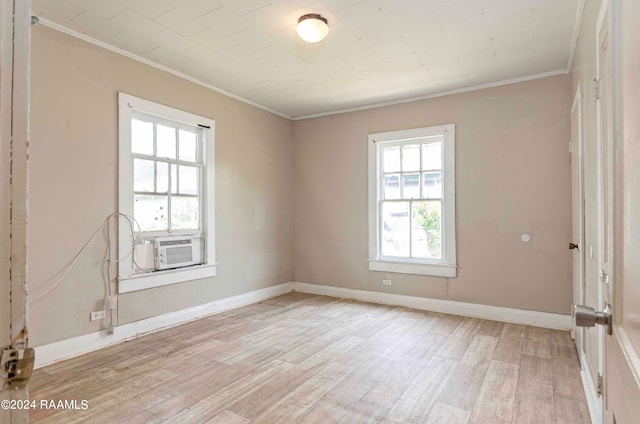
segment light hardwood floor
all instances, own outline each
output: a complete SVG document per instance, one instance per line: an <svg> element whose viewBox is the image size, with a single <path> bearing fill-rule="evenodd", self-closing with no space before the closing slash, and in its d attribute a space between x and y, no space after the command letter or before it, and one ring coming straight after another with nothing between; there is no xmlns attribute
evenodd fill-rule
<svg viewBox="0 0 640 424"><path fill-rule="evenodd" d="M581 384L576 349L567 332L544 329L291 292L268 301L205 318L37 370L31 384L31 399L89 401L87 410L31 410L32 423L255 423L355 423L378 422L393 424L418 423L536 423L589 423L589 416Z"/></svg>

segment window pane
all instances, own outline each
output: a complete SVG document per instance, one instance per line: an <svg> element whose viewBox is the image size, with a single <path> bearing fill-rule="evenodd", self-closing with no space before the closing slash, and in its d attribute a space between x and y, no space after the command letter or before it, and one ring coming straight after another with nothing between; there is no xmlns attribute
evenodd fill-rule
<svg viewBox="0 0 640 424"><path fill-rule="evenodd" d="M182 230L199 229L199 198L195 197L186 197L172 196L172 221L172 230Z"/></svg>
<svg viewBox="0 0 640 424"><path fill-rule="evenodd" d="M184 161L188 161L195 162L197 156L196 133L189 131L184 130L180 129L179 132L179 159Z"/></svg>
<svg viewBox="0 0 640 424"><path fill-rule="evenodd" d="M413 202L411 223L412 229L412 257L421 258L441 259L441 201L420 201L418 202Z"/></svg>
<svg viewBox="0 0 640 424"><path fill-rule="evenodd" d="M173 194L177 194L178 192L178 175L177 170L178 166L176 165L171 165L171 193Z"/></svg>
<svg viewBox="0 0 640 424"><path fill-rule="evenodd" d="M409 257L409 202L382 202L382 219L381 256L404 257Z"/></svg>
<svg viewBox="0 0 640 424"><path fill-rule="evenodd" d="M154 161L138 159L134 159L134 191L141 192L154 192Z"/></svg>
<svg viewBox="0 0 640 424"><path fill-rule="evenodd" d="M427 173L423 173L423 198L442 198L442 176L441 172L431 172Z"/></svg>
<svg viewBox="0 0 640 424"><path fill-rule="evenodd" d="M198 167L182 166L178 166L178 174L179 194L190 194L194 195L198 194Z"/></svg>
<svg viewBox="0 0 640 424"><path fill-rule="evenodd" d="M388 147L383 149L384 153L383 159L384 163L384 173L391 172L400 172L400 146L395 147Z"/></svg>
<svg viewBox="0 0 640 424"><path fill-rule="evenodd" d="M384 199L400 199L400 175L396 174L397 175L386 175L384 178Z"/></svg>
<svg viewBox="0 0 640 424"><path fill-rule="evenodd" d="M414 174L406 174L402 175L402 180L403 198L408 199L420 198L420 174L416 173Z"/></svg>
<svg viewBox="0 0 640 424"><path fill-rule="evenodd" d="M156 191L159 193L167 193L168 189L168 172L169 164L162 162L156 162L157 177L156 184Z"/></svg>
<svg viewBox="0 0 640 424"><path fill-rule="evenodd" d="M135 194L134 197L134 216L139 225L141 231L149 231L168 230L168 216L167 211L168 197L166 196Z"/></svg>
<svg viewBox="0 0 640 424"><path fill-rule="evenodd" d="M132 152L135 153L149 155L153 155L153 123L143 121L136 119L132 119L131 124L131 142Z"/></svg>
<svg viewBox="0 0 640 424"><path fill-rule="evenodd" d="M422 147L422 170L435 170L442 169L442 142L433 142L435 143L423 144Z"/></svg>
<svg viewBox="0 0 640 424"><path fill-rule="evenodd" d="M176 129L172 127L168 127L163 125L158 124L156 129L157 133L157 156L165 158L176 159Z"/></svg>
<svg viewBox="0 0 640 424"><path fill-rule="evenodd" d="M403 146L402 157L402 169L404 172L409 171L416 171L420 169L420 145L407 145Z"/></svg>

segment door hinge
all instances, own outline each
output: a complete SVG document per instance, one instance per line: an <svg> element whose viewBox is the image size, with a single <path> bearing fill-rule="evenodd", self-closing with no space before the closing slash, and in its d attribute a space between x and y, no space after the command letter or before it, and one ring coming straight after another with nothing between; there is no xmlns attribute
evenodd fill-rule
<svg viewBox="0 0 640 424"><path fill-rule="evenodd" d="M601 397L603 393L603 377L599 372L597 375L597 386L596 388L597 394L600 398Z"/></svg>
<svg viewBox="0 0 640 424"><path fill-rule="evenodd" d="M609 285L609 277L607 273L604 269L602 269L600 275L599 274L600 282L603 284Z"/></svg>
<svg viewBox="0 0 640 424"><path fill-rule="evenodd" d="M0 375L1 387L3 390L22 389L26 387L31 377L35 360L35 352L33 348L23 348L5 347L2 351L0 362Z"/></svg>
<svg viewBox="0 0 640 424"><path fill-rule="evenodd" d="M593 81L593 89L594 101L596 101L600 100L601 96L600 95L600 82L598 79L594 78Z"/></svg>

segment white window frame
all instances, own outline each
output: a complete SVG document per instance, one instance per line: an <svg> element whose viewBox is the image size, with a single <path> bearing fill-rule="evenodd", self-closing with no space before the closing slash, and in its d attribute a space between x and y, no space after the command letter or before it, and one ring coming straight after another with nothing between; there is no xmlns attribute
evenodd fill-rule
<svg viewBox="0 0 640 424"><path fill-rule="evenodd" d="M453 278L457 276L455 221L455 124L450 124L436 126L371 134L368 138L368 204L369 226L369 270L377 271L436 276ZM443 163L442 176L443 190L441 228L442 259L427 259L383 257L380 251L380 203L383 199L382 182L382 163L381 152L385 144L396 143L435 136L442 136L443 142Z"/></svg>
<svg viewBox="0 0 640 424"><path fill-rule="evenodd" d="M201 179L200 196L202 229L195 231L173 231L171 235L201 234L204 244L203 264L189 267L138 274L134 273L131 248L133 243L130 228L122 219L118 228L118 257L122 259L118 264L118 293L124 293L215 276L217 269L215 257L215 121L207 118L120 92L118 100L119 112L119 149L118 212L132 217L134 211L133 162L134 157L131 146L131 120L139 113L196 127L204 128L204 144L202 148L204 171ZM150 232L142 236L162 235L162 232Z"/></svg>

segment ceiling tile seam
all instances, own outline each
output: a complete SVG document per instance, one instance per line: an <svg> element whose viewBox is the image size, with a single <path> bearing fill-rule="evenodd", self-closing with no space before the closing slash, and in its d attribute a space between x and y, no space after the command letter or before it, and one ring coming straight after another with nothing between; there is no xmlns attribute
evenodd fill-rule
<svg viewBox="0 0 640 424"><path fill-rule="evenodd" d="M582 21L583 12L585 4L585 0L579 0L579 4L577 9L575 22L572 36L570 49L568 61L567 65L567 69L569 72L572 68L575 51Z"/></svg>
<svg viewBox="0 0 640 424"><path fill-rule="evenodd" d="M352 112L400 104L408 103L416 101L425 100L470 92L496 87L534 80L559 75L566 75L569 71L566 69L552 71L505 80L468 87L442 92L406 99L378 103L340 110L324 112L316 114L305 115L291 118L294 121L314 118L339 114Z"/></svg>
<svg viewBox="0 0 640 424"><path fill-rule="evenodd" d="M64 26L55 23L44 18L40 18L39 23L54 30L61 32L107 50L134 60L141 63L163 71L228 97L271 113L286 119L292 120L293 118L286 114L237 95L201 81L197 79L168 67L145 58L89 36L70 29Z"/></svg>
<svg viewBox="0 0 640 424"><path fill-rule="evenodd" d="M66 23L68 23L75 19L86 12L86 9L82 9L82 10L66 21Z"/></svg>
<svg viewBox="0 0 640 424"><path fill-rule="evenodd" d="M175 5L173 8L160 13L157 15L151 18L150 19L155 21L156 19L165 15L171 12L176 10L176 9Z"/></svg>
<svg viewBox="0 0 640 424"><path fill-rule="evenodd" d="M238 15L242 17L260 10L268 7L272 6L272 3L268 3L245 12Z"/></svg>

